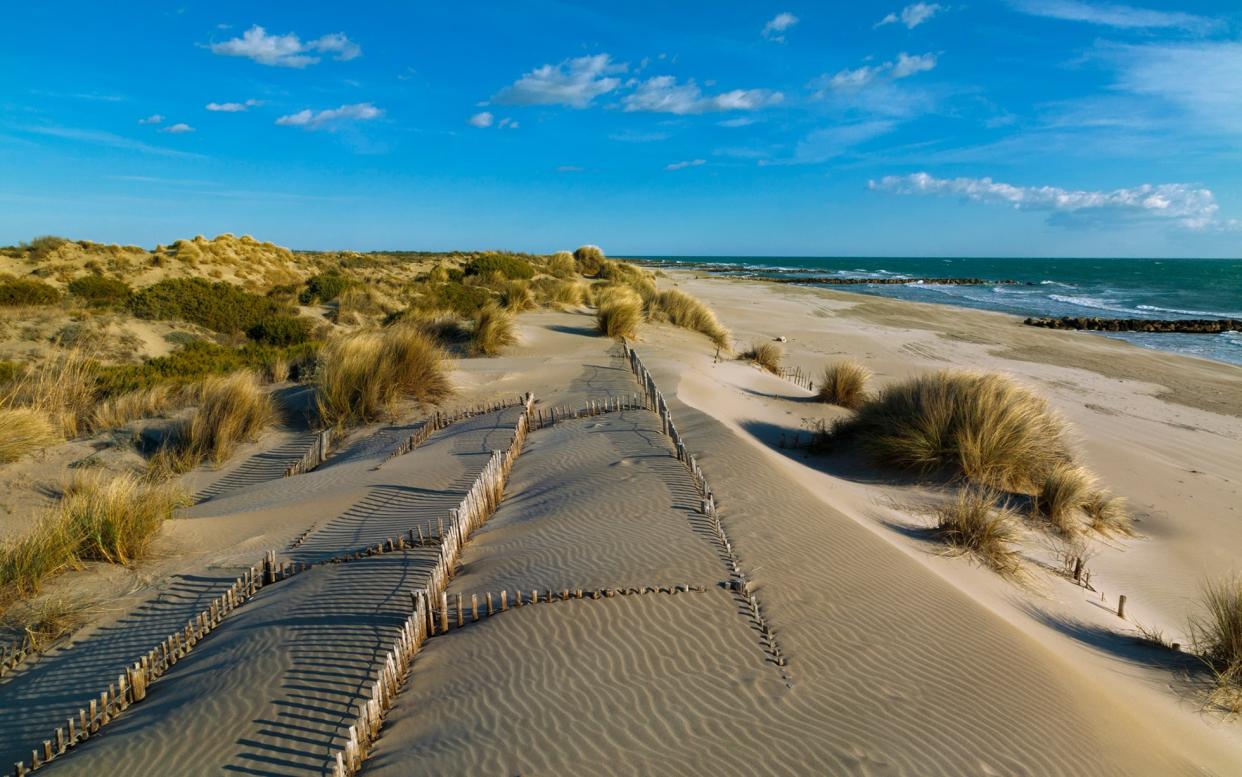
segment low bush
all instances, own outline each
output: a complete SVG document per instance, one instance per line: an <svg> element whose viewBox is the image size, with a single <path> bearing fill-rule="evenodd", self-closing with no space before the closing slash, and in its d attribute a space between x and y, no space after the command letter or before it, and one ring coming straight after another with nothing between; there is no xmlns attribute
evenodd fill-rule
<svg viewBox="0 0 1242 777"><path fill-rule="evenodd" d="M1019 536L1015 514L1007 507L997 507L997 494L988 490L968 487L959 490L952 500L941 505L936 510L937 521L935 531L939 538L954 551L973 555L986 565L1003 574L1012 574L1019 569L1019 557L1013 547Z"/></svg>
<svg viewBox="0 0 1242 777"><path fill-rule="evenodd" d="M527 260L513 255L497 253L487 253L473 258L464 266L463 271L466 276L487 276L495 272L511 280L528 280L534 277L535 271L534 266Z"/></svg>
<svg viewBox="0 0 1242 777"><path fill-rule="evenodd" d="M306 283L306 287L299 296L299 300L304 306L320 302L325 303L334 300L344 291L354 284L351 280L337 271L329 271L310 277Z"/></svg>
<svg viewBox="0 0 1242 777"><path fill-rule="evenodd" d="M771 342L758 342L752 344L751 348L742 354L741 358L751 361L765 370L774 374L780 374L783 352L778 344Z"/></svg>
<svg viewBox="0 0 1242 777"><path fill-rule="evenodd" d="M243 332L274 316L290 314L289 308L278 300L250 293L233 284L222 281L211 282L201 278L175 278L161 281L136 292L131 299L130 308L137 317L147 319L187 321L226 334Z"/></svg>
<svg viewBox="0 0 1242 777"><path fill-rule="evenodd" d="M5 274L0 276L0 306L27 306L50 305L59 302L61 294L54 286L35 279L23 278Z"/></svg>
<svg viewBox="0 0 1242 777"><path fill-rule="evenodd" d="M866 398L866 385L872 373L856 361L846 360L830 364L825 368L817 398L821 402L832 404L851 409L857 409Z"/></svg>
<svg viewBox="0 0 1242 777"><path fill-rule="evenodd" d="M125 282L117 279L92 274L79 277L72 280L68 285L69 293L84 300L89 305L99 307L122 307L126 305L131 297L132 291Z"/></svg>
<svg viewBox="0 0 1242 777"><path fill-rule="evenodd" d="M548 273L558 278L563 279L572 278L576 273L577 269L577 265L573 254L567 251L559 251L554 254L547 260L546 267Z"/></svg>
<svg viewBox="0 0 1242 777"><path fill-rule="evenodd" d="M451 387L444 362L444 354L434 341L414 326L398 324L380 332L368 332L339 337L329 342L321 353L315 379L317 403L322 420L330 426L379 420L402 396L433 403L451 392Z"/></svg>
<svg viewBox="0 0 1242 777"><path fill-rule="evenodd" d="M27 454L58 442L60 438L58 431L45 413L39 410L25 407L0 408L0 463L12 462Z"/></svg>
<svg viewBox="0 0 1242 777"><path fill-rule="evenodd" d="M577 271L584 276L594 276L599 273L605 260L604 252L596 245L583 245L574 251L573 255Z"/></svg>
<svg viewBox="0 0 1242 777"><path fill-rule="evenodd" d="M495 305L488 305L481 309L475 318L470 340L470 352L474 355L494 356L498 354L503 347L514 344L517 340L515 332L513 315L508 311Z"/></svg>
<svg viewBox="0 0 1242 777"><path fill-rule="evenodd" d="M275 315L264 319L251 326L246 333L250 339L260 343L282 347L301 344L307 342L311 335L311 321L303 317L291 315Z"/></svg>
<svg viewBox="0 0 1242 777"><path fill-rule="evenodd" d="M484 306L495 299L494 295L485 288L450 281L442 284L431 284L423 288L414 306L423 310L450 310L462 316L472 316Z"/></svg>
<svg viewBox="0 0 1242 777"><path fill-rule="evenodd" d="M311 342L285 347L251 344L238 348L231 348L204 341L189 341L177 350L165 356L149 358L139 365L116 365L97 368L96 384L98 395L105 397L113 397L162 384L184 384L198 381L210 376L230 373L245 369L263 370L275 359L283 359L290 367L290 376L299 380L314 362L319 344Z"/></svg>
<svg viewBox="0 0 1242 777"><path fill-rule="evenodd" d="M1035 493L1056 465L1072 461L1066 424L1040 396L1004 375L945 370L891 384L862 404L853 418L836 425L833 436L854 438L873 462L923 473L940 470L960 474L979 483L1011 491Z"/></svg>
<svg viewBox="0 0 1242 777"><path fill-rule="evenodd" d="M30 242L20 242L19 247L28 252L31 259L42 260L61 247L70 243L68 239L50 235L34 237Z"/></svg>
<svg viewBox="0 0 1242 777"><path fill-rule="evenodd" d="M696 298L675 289L657 294L651 307L675 326L686 328L704 334L716 345L723 350L730 351L730 333L719 321L712 310Z"/></svg>

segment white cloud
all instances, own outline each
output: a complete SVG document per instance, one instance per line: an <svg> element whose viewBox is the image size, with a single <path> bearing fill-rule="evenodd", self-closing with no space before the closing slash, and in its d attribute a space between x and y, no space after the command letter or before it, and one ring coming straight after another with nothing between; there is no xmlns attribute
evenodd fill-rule
<svg viewBox="0 0 1242 777"><path fill-rule="evenodd" d="M295 32L282 35L269 35L262 26L254 25L240 37L209 45L211 51L217 55L246 57L263 65L301 68L320 62L320 57L315 54L332 54L336 60L344 61L353 59L361 55L361 48L342 33L329 34L314 40L303 42Z"/></svg>
<svg viewBox="0 0 1242 777"><path fill-rule="evenodd" d="M1217 225L1218 206L1211 190L1181 183L1147 184L1107 191L1070 190L1052 186L1023 186L993 181L989 177L943 179L921 172L906 176L889 176L869 182L869 188L909 195L937 195L960 196L974 202L1006 204L1016 208L1062 212L1098 211L1174 220L1185 228L1196 229Z"/></svg>
<svg viewBox="0 0 1242 777"><path fill-rule="evenodd" d="M244 112L250 107L258 106L262 102L254 99L249 99L243 102L229 102L221 103L213 102L209 103L205 106L206 110L214 112Z"/></svg>
<svg viewBox="0 0 1242 777"><path fill-rule="evenodd" d="M1078 0L1011 0L1014 8L1026 14L1068 21L1074 21L1125 29L1142 29L1171 28L1205 32L1221 25L1217 20L1180 12L1169 12L1138 8L1122 4L1104 3L1089 3Z"/></svg>
<svg viewBox="0 0 1242 777"><path fill-rule="evenodd" d="M912 29L929 20L937 13L946 9L945 7L934 3L930 4L922 2L905 6L899 13L893 12L886 15L876 26L883 26L900 22L905 25L908 29Z"/></svg>
<svg viewBox="0 0 1242 777"><path fill-rule="evenodd" d="M665 171L674 171L692 167L702 166L707 162L703 159L693 159L695 160L678 161L665 166Z"/></svg>
<svg viewBox="0 0 1242 777"><path fill-rule="evenodd" d="M176 134L181 134L193 132L195 131L193 127L185 123L176 123L161 130L161 132Z"/></svg>
<svg viewBox="0 0 1242 777"><path fill-rule="evenodd" d="M608 54L599 54L562 61L559 65L544 65L520 77L516 82L500 91L494 98L498 103L516 105L566 105L576 108L585 108L597 97L614 90L621 85L621 81L613 75L627 70L627 64L613 62Z"/></svg>
<svg viewBox="0 0 1242 777"><path fill-rule="evenodd" d="M831 76L823 75L811 81L811 88L815 89L818 97L832 91L849 91L861 89L883 79L900 79L934 69L937 64L936 54L910 55L900 52L896 61L889 61L876 65L867 65L854 69L842 70Z"/></svg>
<svg viewBox="0 0 1242 777"><path fill-rule="evenodd" d="M751 125L759 121L757 118L749 116L742 116L720 121L718 124L723 127L734 128L742 127Z"/></svg>
<svg viewBox="0 0 1242 777"><path fill-rule="evenodd" d="M144 125L158 124L165 120L165 116L158 114L153 114L145 118L139 120L138 123Z"/></svg>
<svg viewBox="0 0 1242 777"><path fill-rule="evenodd" d="M682 115L738 110L756 110L780 103L784 97L783 93L761 89L737 90L706 96L692 80L680 85L673 76L656 76L640 83L633 93L626 96L623 101L625 111L661 112Z"/></svg>
<svg viewBox="0 0 1242 777"><path fill-rule="evenodd" d="M485 111L473 115L469 118L468 123L477 128L486 128L492 126L494 121L494 117L492 113Z"/></svg>
<svg viewBox="0 0 1242 777"><path fill-rule="evenodd" d="M299 126L309 130L332 129L347 122L371 120L383 116L383 111L368 103L343 105L335 109L327 109L316 112L308 109L278 118L275 123L282 126Z"/></svg>
<svg viewBox="0 0 1242 777"><path fill-rule="evenodd" d="M798 23L800 19L790 12L783 12L778 14L766 23L762 31L763 38L771 41L784 42L784 33Z"/></svg>

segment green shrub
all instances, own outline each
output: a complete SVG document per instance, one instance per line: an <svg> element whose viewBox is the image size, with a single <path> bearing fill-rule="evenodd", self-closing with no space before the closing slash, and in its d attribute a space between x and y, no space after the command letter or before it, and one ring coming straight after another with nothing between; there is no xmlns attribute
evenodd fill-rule
<svg viewBox="0 0 1242 777"><path fill-rule="evenodd" d="M233 284L221 281L214 283L201 278L164 280L138 291L131 300L130 307L137 317L149 319L189 321L220 333L244 332L269 317L289 313L288 307L276 300L250 293Z"/></svg>
<svg viewBox="0 0 1242 777"><path fill-rule="evenodd" d="M292 366L291 377L300 378L306 366L313 361L317 350L316 343L307 343L281 348L267 345L249 344L240 348L230 348L204 341L195 341L187 344L169 355L147 359L142 364L98 367L97 383L98 393L107 398L165 383L176 384L194 382L209 376L230 373L243 369L261 369L277 358L283 358Z"/></svg>
<svg viewBox="0 0 1242 777"><path fill-rule="evenodd" d="M311 328L311 322L306 318L290 315L276 315L258 322L247 330L247 336L256 342L278 346L287 346L300 344L306 342L310 338Z"/></svg>
<svg viewBox="0 0 1242 777"><path fill-rule="evenodd" d="M303 304L312 304L316 302L329 302L335 299L345 290L354 284L350 279L335 271L330 271L313 276L307 280L306 289L299 295L299 301Z"/></svg>
<svg viewBox="0 0 1242 777"><path fill-rule="evenodd" d="M89 304L93 306L124 306L128 301L132 293L130 287L123 281L98 275L86 275L72 280L68 285L69 294L82 298Z"/></svg>
<svg viewBox="0 0 1242 777"><path fill-rule="evenodd" d="M44 282L32 279L20 278L10 275L0 275L0 306L12 306L45 305L54 304L60 300L60 293L56 288Z"/></svg>
<svg viewBox="0 0 1242 777"><path fill-rule="evenodd" d="M72 241L56 236L47 235L36 237L30 241L20 243L19 247L29 252L31 258L37 260L45 258L57 249Z"/></svg>
<svg viewBox="0 0 1242 777"><path fill-rule="evenodd" d="M423 310L450 310L464 316L472 317L479 310L494 299L493 294L485 288L451 282L447 283L431 285L424 288L422 294L415 304L416 308Z"/></svg>
<svg viewBox="0 0 1242 777"><path fill-rule="evenodd" d="M474 258L467 263L464 269L464 274L468 276L486 276L493 272L499 272L505 277L512 280L528 280L534 277L535 271L533 265L525 259L505 254L493 254L489 253Z"/></svg>

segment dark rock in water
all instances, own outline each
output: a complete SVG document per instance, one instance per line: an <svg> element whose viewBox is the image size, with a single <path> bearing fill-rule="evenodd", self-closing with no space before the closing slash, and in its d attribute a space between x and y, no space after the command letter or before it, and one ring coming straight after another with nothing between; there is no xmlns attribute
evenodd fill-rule
<svg viewBox="0 0 1242 777"><path fill-rule="evenodd" d="M1167 333L1216 334L1228 331L1242 331L1242 320L1236 319L1111 319L1092 317L1026 318L1025 325L1056 329L1104 331L1120 331Z"/></svg>

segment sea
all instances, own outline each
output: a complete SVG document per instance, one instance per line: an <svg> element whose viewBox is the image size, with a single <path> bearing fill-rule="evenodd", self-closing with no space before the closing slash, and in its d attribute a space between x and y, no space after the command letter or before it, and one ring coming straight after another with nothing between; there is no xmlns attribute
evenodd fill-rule
<svg viewBox="0 0 1242 777"><path fill-rule="evenodd" d="M744 257L630 257L650 263L703 271L724 276L797 279L812 287L821 278L889 279L894 278L978 278L992 281L1011 280L1017 284L961 285L918 283L825 286L834 290L1009 313L1025 317L1064 316L1153 319L1242 318L1242 260L1216 259L1077 259ZM1242 332L1230 331L1219 334L1082 332L1125 340L1139 346L1242 365Z"/></svg>

